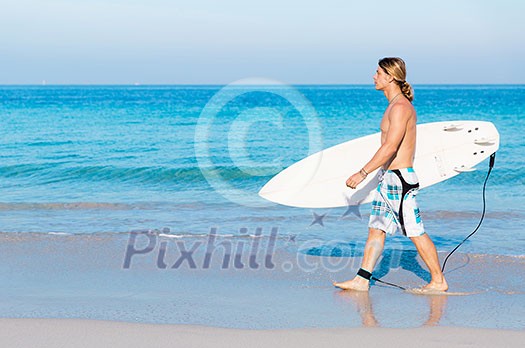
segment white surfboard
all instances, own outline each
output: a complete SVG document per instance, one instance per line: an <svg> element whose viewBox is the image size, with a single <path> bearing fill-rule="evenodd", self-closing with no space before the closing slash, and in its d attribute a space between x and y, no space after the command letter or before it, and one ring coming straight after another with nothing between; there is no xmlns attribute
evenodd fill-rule
<svg viewBox="0 0 525 348"><path fill-rule="evenodd" d="M373 190L378 186L378 170L370 174L355 190L346 187L346 179L364 166L380 147L380 132L349 141L329 148L307 157L285 169L272 178L259 192L260 196L270 201L288 206L308 208L329 208L363 204L371 202ZM493 123L481 121L451 121L421 124L417 126L416 152L414 162L414 168L419 179L421 189L451 178L463 172L475 170L474 166L486 159L499 148L499 134Z"/></svg>

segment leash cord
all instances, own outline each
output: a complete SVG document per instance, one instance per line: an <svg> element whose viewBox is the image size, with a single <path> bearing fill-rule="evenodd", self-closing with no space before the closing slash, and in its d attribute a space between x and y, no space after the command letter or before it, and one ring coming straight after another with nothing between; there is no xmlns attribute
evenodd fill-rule
<svg viewBox="0 0 525 348"><path fill-rule="evenodd" d="M484 219L486 210L486 187L489 177L494 166L496 153L490 155L489 168L486 177L484 181L482 193L483 205L481 217L479 222L476 228L466 237L451 251L449 253L444 260L442 268L442 272L444 272L446 264L450 256L463 244L473 235L477 232L481 225ZM375 277L371 277L372 280L391 286L398 288L402 290L406 290L407 289L396 284L391 283L383 281Z"/></svg>
<svg viewBox="0 0 525 348"><path fill-rule="evenodd" d="M377 282L378 282L394 287L398 288L402 290L407 290L407 289L399 285L392 283L388 283L390 282L383 281L375 277L371 277L371 279Z"/></svg>
<svg viewBox="0 0 525 348"><path fill-rule="evenodd" d="M489 168L483 186L482 194L483 204L482 214L479 222L476 228L466 237L451 251L449 253L445 259L442 266L442 272L444 272L446 264L450 256L464 243L473 235L477 232L483 222L486 210L486 185L492 170L494 166L496 153L492 153L490 157Z"/></svg>

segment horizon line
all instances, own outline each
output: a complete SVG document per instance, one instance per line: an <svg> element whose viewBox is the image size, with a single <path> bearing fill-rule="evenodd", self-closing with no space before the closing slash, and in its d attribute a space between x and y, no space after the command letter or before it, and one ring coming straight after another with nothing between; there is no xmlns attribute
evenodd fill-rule
<svg viewBox="0 0 525 348"><path fill-rule="evenodd" d="M139 83L39 83L0 83L0 87L22 86L41 87L66 86L94 86L112 86L135 87L162 86L225 86L229 85L236 86L257 86L261 85L276 86L286 85L297 86L373 86L373 83L283 83L281 84L276 83L260 84L241 84L221 83ZM412 86L525 86L525 83L411 83Z"/></svg>

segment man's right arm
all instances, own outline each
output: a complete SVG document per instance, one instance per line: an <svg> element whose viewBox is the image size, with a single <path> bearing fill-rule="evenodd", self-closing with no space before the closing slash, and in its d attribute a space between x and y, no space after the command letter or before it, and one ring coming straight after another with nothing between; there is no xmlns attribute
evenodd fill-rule
<svg viewBox="0 0 525 348"><path fill-rule="evenodd" d="M410 118L410 110L405 106L401 104L398 104L393 106L388 115L389 121L389 128L387 132L385 140L381 146L376 152L370 161L364 166L362 170L354 174L347 179L346 185L351 188L355 188L366 178L367 174L372 172L389 162L396 154L405 135L409 118Z"/></svg>
<svg viewBox="0 0 525 348"><path fill-rule="evenodd" d="M388 115L389 121L389 128L386 135L385 140L381 146L377 151L372 158L363 168L368 173L370 173L389 162L396 154L406 133L407 126L410 115L410 110L404 105L398 104L393 106Z"/></svg>

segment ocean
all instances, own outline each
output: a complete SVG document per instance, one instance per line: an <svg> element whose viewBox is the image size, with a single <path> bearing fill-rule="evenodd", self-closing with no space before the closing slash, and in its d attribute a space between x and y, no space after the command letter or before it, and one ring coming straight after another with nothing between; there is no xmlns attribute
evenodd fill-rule
<svg viewBox="0 0 525 348"><path fill-rule="evenodd" d="M233 86L225 94L223 86L0 86L0 113L3 135L0 140L0 231L26 233L119 233L137 230L164 230L176 235L207 235L214 226L220 233L237 235L240 229L270 228L279 224L282 234L300 234L306 238L353 240L364 237L369 206L361 207L363 218L341 217L346 209L314 210L265 205L256 192L277 172L314 151L378 131L378 124L386 103L385 97L370 86ZM525 240L516 229L525 218L524 167L523 118L525 114L525 85L415 85L415 104L419 123L453 120L482 120L494 122L500 133L501 143L493 172L487 186L487 213L481 229L464 247L463 251L512 255L523 255ZM441 251L445 250L469 233L477 224L482 208L481 188L488 168L488 161L479 165L477 171L463 174L422 191L418 197L426 227ZM318 223L311 226L314 214L325 214L323 227ZM198 161L195 154L207 148L206 159ZM202 174L211 168L215 177L211 180Z"/></svg>
<svg viewBox="0 0 525 348"><path fill-rule="evenodd" d="M387 100L370 85L252 85L216 86L0 86L0 241L0 316L78 318L165 323L183 323L248 328L361 326L353 301L332 294L331 278L346 279L356 270L366 239L370 204L360 207L361 216L346 215L346 208L304 209L269 204L256 194L273 175L311 153L377 131ZM415 85L415 105L419 123L460 120L493 121L501 135L500 149L486 189L486 213L482 226L458 251L447 275L451 289L482 295L450 297L443 325L523 329L523 282L509 274L499 283L483 270L522 272L525 253L525 236L521 229L525 216L525 160L524 151L525 85ZM488 171L488 160L478 164L477 169L420 191L418 199L425 228L443 257L477 227L483 208L482 186ZM370 293L387 327L414 327L426 322L421 314L429 311L427 300L376 285ZM380 277L415 286L428 280L428 272L418 265L414 247L408 238L399 235L387 238L385 256L378 269ZM210 270L206 268L207 245L213 244L231 256L232 263L220 268L221 258L215 258ZM398 308L410 309L400 319ZM386 302L390 295L396 306Z"/></svg>

